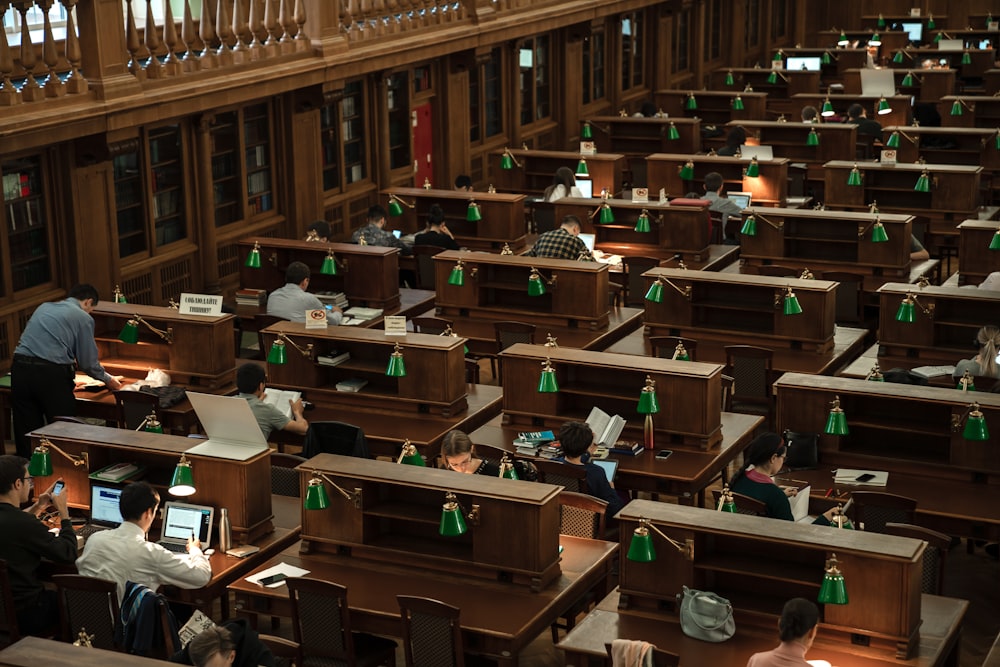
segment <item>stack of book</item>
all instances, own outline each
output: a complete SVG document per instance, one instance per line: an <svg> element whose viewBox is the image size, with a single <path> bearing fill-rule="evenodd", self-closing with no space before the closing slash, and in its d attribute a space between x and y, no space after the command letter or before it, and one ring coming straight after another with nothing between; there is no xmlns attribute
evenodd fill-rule
<svg viewBox="0 0 1000 667"><path fill-rule="evenodd" d="M251 306L255 307L264 306L267 301L267 291L262 289L245 288L236 290L236 299L237 305Z"/></svg>
<svg viewBox="0 0 1000 667"><path fill-rule="evenodd" d="M519 432L517 437L513 442L518 454L525 455L539 455L539 450L542 445L552 442L555 438L553 431L542 431L540 432Z"/></svg>
<svg viewBox="0 0 1000 667"><path fill-rule="evenodd" d="M329 291L325 292L318 292L314 294L325 306L328 305L336 306L342 310L348 309L349 305L346 295L342 292L336 292Z"/></svg>
<svg viewBox="0 0 1000 667"><path fill-rule="evenodd" d="M543 445L539 447L537 454L540 457L548 459L554 459L562 456L563 455L560 444L555 442Z"/></svg>
<svg viewBox="0 0 1000 667"><path fill-rule="evenodd" d="M610 449L610 453L614 455L635 456L639 455L643 450L643 444L639 442L619 440L615 442Z"/></svg>
<svg viewBox="0 0 1000 667"><path fill-rule="evenodd" d="M340 392L358 393L368 382L367 380L359 378L352 378L341 381L336 384L336 390Z"/></svg>
<svg viewBox="0 0 1000 667"><path fill-rule="evenodd" d="M334 367L341 364L351 358L350 352L339 353L334 350L325 355L321 355L317 356L316 360L319 365Z"/></svg>

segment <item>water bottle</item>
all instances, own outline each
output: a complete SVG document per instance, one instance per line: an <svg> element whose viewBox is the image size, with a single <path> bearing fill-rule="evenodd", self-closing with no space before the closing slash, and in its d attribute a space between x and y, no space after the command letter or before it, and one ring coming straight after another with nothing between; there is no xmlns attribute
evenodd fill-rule
<svg viewBox="0 0 1000 667"><path fill-rule="evenodd" d="M232 548L232 532L228 509L221 507L220 512L221 514L219 524L219 550L224 553Z"/></svg>

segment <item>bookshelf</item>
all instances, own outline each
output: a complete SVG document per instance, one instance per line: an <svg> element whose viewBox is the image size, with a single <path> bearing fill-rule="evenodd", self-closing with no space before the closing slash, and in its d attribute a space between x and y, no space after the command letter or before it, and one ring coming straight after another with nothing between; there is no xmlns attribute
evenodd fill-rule
<svg viewBox="0 0 1000 667"><path fill-rule="evenodd" d="M140 155L138 150L114 156L112 163L113 169L119 256L123 258L147 250L148 246L145 200Z"/></svg>
<svg viewBox="0 0 1000 667"><path fill-rule="evenodd" d="M184 188L185 179L181 128L177 125L169 125L151 129L148 134L148 149L151 179L151 207L154 223L156 241L155 246L159 247L187 237L187 215Z"/></svg>
<svg viewBox="0 0 1000 667"><path fill-rule="evenodd" d="M46 196L40 158L28 157L5 162L1 166L4 206L6 215L7 239L10 261L11 289L16 292L52 281L52 271L47 216Z"/></svg>
<svg viewBox="0 0 1000 667"><path fill-rule="evenodd" d="M267 105L262 104L246 108L243 112L244 116L245 166L246 171L248 218L273 210L274 206L272 187L270 128L270 122Z"/></svg>
<svg viewBox="0 0 1000 667"><path fill-rule="evenodd" d="M238 112L219 113L210 129L211 145L211 158L213 201L215 213L215 226L220 227L244 218L243 214L238 162L239 158L239 137Z"/></svg>

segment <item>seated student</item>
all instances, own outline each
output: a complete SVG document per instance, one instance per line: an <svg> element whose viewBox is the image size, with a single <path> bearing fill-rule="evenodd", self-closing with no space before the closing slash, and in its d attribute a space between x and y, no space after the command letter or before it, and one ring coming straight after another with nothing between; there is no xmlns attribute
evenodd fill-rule
<svg viewBox="0 0 1000 667"><path fill-rule="evenodd" d="M581 226L580 219L573 215L565 215L560 227L543 233L538 238L532 248L524 256L559 259L591 261L596 261L584 242L579 237Z"/></svg>
<svg viewBox="0 0 1000 667"><path fill-rule="evenodd" d="M553 178L553 182L544 192L543 197L544 201L549 202L556 201L565 197L582 197L583 193L576 187L576 181L574 172L569 167L559 167L555 173Z"/></svg>
<svg viewBox="0 0 1000 667"><path fill-rule="evenodd" d="M807 123L819 123L821 118L817 109L811 105L807 105L802 108L801 115L802 122Z"/></svg>
<svg viewBox="0 0 1000 667"><path fill-rule="evenodd" d="M916 236L911 234L911 238L910 257L911 261L924 261L930 258L929 253Z"/></svg>
<svg viewBox="0 0 1000 667"><path fill-rule="evenodd" d="M751 655L746 667L807 667L811 664L803 657L814 642L818 630L819 610L813 602L803 598L794 598L785 603L778 625L781 643L776 649Z"/></svg>
<svg viewBox="0 0 1000 667"><path fill-rule="evenodd" d="M430 245L452 250L458 250L459 246L452 233L447 226L444 212L440 205L432 204L428 212L427 221L427 229L415 236L415 245Z"/></svg>
<svg viewBox="0 0 1000 667"><path fill-rule="evenodd" d="M377 204L369 207L367 218L367 224L363 227L356 229L352 234L352 242L357 244L386 247L394 247L400 249L402 255L412 255L411 247L383 228L387 222L387 213L383 207Z"/></svg>
<svg viewBox="0 0 1000 667"><path fill-rule="evenodd" d="M746 451L744 467L738 472L729 485L732 491L766 503L767 517L794 521L788 497L796 495L797 490L793 488L783 488L777 485L772 478L784 465L786 454L786 446L781 436L775 433L765 433L755 438ZM815 520L814 524L829 525L836 510L832 508Z"/></svg>
<svg viewBox="0 0 1000 667"><path fill-rule="evenodd" d="M590 461L590 456L597 448L591 428L586 422L568 421L561 426L558 435L558 440L562 449L563 455L559 460L571 465L584 467L589 494L607 502L606 514L608 518L614 517L624 506L625 502L612 486L603 469Z"/></svg>
<svg viewBox="0 0 1000 667"><path fill-rule="evenodd" d="M170 662L198 667L275 667L276 661L269 648L260 641L258 633L250 627L247 619L240 618L228 621L221 625L206 629L191 639L187 646L174 654Z"/></svg>
<svg viewBox="0 0 1000 667"><path fill-rule="evenodd" d="M967 369L972 376L984 376L1000 378L1000 368L996 360L1000 347L1000 328L993 326L984 326L977 333L976 341L980 348L978 354L972 358L958 362L953 373L953 377L961 378Z"/></svg>
<svg viewBox="0 0 1000 667"><path fill-rule="evenodd" d="M741 126L735 126L728 131L725 145L717 151L717 155L722 156L733 156L739 153L742 145L746 143L747 136L745 129Z"/></svg>
<svg viewBox="0 0 1000 667"><path fill-rule="evenodd" d="M212 575L210 560L202 551L200 542L194 537L188 541L186 554L175 553L156 543L147 541L146 536L155 518L160 499L158 494L147 482L139 481L124 486L119 502L123 523L113 530L98 531L88 538L82 554L76 561L78 572L82 575L116 581L119 601L123 600L127 581L143 585L154 591L162 584L170 584L187 589L201 588L208 583Z"/></svg>
<svg viewBox="0 0 1000 667"><path fill-rule="evenodd" d="M308 287L311 276L311 271L308 265L299 261L293 261L287 266L285 279L287 283L282 287L275 290L269 295L267 305L267 314L296 322L305 322L305 314L307 310L323 309L324 305L316 296L305 291ZM339 325L342 320L342 313L340 308L332 306L327 315L328 324Z"/></svg>
<svg viewBox="0 0 1000 667"><path fill-rule="evenodd" d="M324 220L319 220L310 224L306 230L307 234L304 240L308 242L327 242L331 235L330 224Z"/></svg>
<svg viewBox="0 0 1000 667"><path fill-rule="evenodd" d="M236 381L240 397L246 399L266 440L274 430L283 430L304 435L308 432L309 425L304 416L304 406L301 398L293 402L289 401L291 408L292 419L288 418L275 406L263 402L265 391L266 373L263 367L257 363L249 362L238 367Z"/></svg>
<svg viewBox="0 0 1000 667"><path fill-rule="evenodd" d="M77 555L77 540L67 511L67 491L52 495L56 480L37 500L33 505L22 511L21 506L28 502L33 486L33 478L27 470L28 461L22 457L3 454L0 458L0 536L0 557L6 561L10 580L10 594L13 599L18 627L22 635L38 635L58 626L59 612L56 592L45 589L37 574L43 558L58 563L72 563ZM60 532L55 536L36 516L51 506L57 511L60 519Z"/></svg>
<svg viewBox="0 0 1000 667"><path fill-rule="evenodd" d="M500 476L499 464L487 460L478 458L475 452L475 447L468 435L459 430L451 430L443 437L440 453L441 459L448 469L458 472L496 477ZM514 460L513 464L520 480L535 481L538 473L531 464L518 460Z"/></svg>
<svg viewBox="0 0 1000 667"><path fill-rule="evenodd" d="M858 125L856 132L859 137L864 135L879 138L882 136L882 127L878 122L867 118L867 113L864 107L860 104L854 103L848 109L848 118L846 122Z"/></svg>
<svg viewBox="0 0 1000 667"><path fill-rule="evenodd" d="M473 191L473 184L471 178L465 174L460 174L455 178L454 185L454 190L459 191L469 192Z"/></svg>

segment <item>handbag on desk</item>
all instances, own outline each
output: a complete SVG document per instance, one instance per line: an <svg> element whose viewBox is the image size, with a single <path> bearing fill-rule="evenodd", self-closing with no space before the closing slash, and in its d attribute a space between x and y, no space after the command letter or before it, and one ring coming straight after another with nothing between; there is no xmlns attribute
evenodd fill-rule
<svg viewBox="0 0 1000 667"><path fill-rule="evenodd" d="M732 606L728 600L713 593L684 587L680 602L680 626L685 635L699 640L718 643L727 640L735 634L735 628Z"/></svg>
<svg viewBox="0 0 1000 667"><path fill-rule="evenodd" d="M801 433L785 430L783 435L786 445L786 453L785 466L790 470L806 470L815 469L818 464L818 445L819 435L814 433Z"/></svg>

